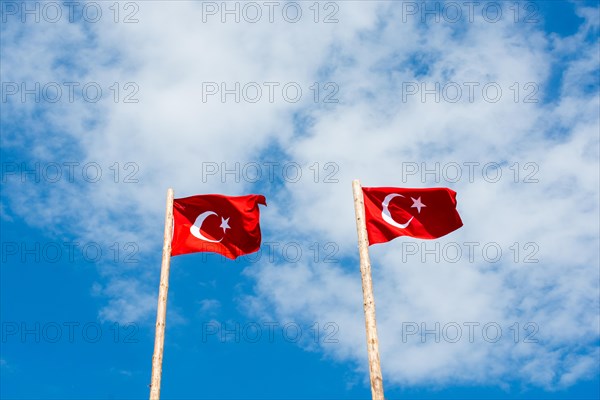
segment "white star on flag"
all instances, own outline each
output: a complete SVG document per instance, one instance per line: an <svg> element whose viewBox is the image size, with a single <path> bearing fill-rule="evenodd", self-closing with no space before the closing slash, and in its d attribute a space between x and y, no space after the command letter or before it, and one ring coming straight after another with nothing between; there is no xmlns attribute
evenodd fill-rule
<svg viewBox="0 0 600 400"><path fill-rule="evenodd" d="M226 230L231 228L230 227L228 223L228 222L230 218L225 219L222 217L221 216L222 222L220 226L223 230L224 233L226 233Z"/></svg>
<svg viewBox="0 0 600 400"><path fill-rule="evenodd" d="M412 201L413 199L413 206L412 204L411 208L417 208L418 212L419 214L420 212L422 207L427 207L421 201L421 197L420 197L417 199L411 197Z"/></svg>

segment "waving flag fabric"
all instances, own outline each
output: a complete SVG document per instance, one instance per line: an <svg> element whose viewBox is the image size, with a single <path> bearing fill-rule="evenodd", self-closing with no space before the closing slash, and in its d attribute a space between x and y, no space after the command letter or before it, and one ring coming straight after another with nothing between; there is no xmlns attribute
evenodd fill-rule
<svg viewBox="0 0 600 400"><path fill-rule="evenodd" d="M463 223L456 209L456 192L447 188L434 188L418 189L383 187L372 188L363 187L366 221L369 244L375 244L389 241L399 236L407 236L424 239L434 239L445 235L461 227Z"/></svg>
<svg viewBox="0 0 600 400"><path fill-rule="evenodd" d="M261 234L259 222L259 204L266 205L265 197L261 195L250 195L234 197L214 194L200 195L174 200L173 210L174 218L174 225L171 256L199 252L215 252L231 259L258 251L261 243Z"/></svg>

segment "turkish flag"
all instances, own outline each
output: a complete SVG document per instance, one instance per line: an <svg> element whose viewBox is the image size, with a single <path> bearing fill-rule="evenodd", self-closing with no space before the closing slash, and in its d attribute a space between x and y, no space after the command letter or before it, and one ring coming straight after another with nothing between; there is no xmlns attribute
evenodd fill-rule
<svg viewBox="0 0 600 400"><path fill-rule="evenodd" d="M261 243L261 234L259 222L259 204L266 205L265 197L261 195L231 196L208 194L178 199L174 199L173 209L174 223L171 256L199 252L215 252L231 259L258 251Z"/></svg>
<svg viewBox="0 0 600 400"><path fill-rule="evenodd" d="M367 229L369 244L385 243L399 236L409 236L424 239L433 239L441 237L461 227L463 223L456 209L456 192L447 188L429 188L421 189L384 187L374 188L368 188L364 187L363 190Z"/></svg>

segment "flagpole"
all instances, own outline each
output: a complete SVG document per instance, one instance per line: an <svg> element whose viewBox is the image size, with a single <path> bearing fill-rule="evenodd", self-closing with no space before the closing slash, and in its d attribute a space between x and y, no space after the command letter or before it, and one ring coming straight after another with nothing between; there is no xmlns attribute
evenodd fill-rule
<svg viewBox="0 0 600 400"><path fill-rule="evenodd" d="M352 184L355 210L361 273L363 295L367 345L371 388L372 396L372 400L384 400L383 384L380 363L378 338L377 334L375 308L375 302L373 294L370 259L368 249L369 244L365 220L364 201L362 189L359 180L353 180Z"/></svg>
<svg viewBox="0 0 600 400"><path fill-rule="evenodd" d="M167 297L170 265L173 222L173 205L174 193L172 188L168 188L167 193L163 249L158 300L154 351L152 359L152 370L150 390L150 400L160 400L160 391L164 342L164 337L166 318Z"/></svg>

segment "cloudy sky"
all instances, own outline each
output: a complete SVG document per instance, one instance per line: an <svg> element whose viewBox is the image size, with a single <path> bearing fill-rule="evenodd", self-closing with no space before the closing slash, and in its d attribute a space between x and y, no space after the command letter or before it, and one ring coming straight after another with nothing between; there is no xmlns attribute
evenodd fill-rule
<svg viewBox="0 0 600 400"><path fill-rule="evenodd" d="M598 1L432 2L392 1L210 2L162 1L1 2L1 222L2 226L0 395L7 399L131 399L148 397L167 188L174 188L176 198L205 193L266 195L268 207L261 207L262 247L259 253L232 261L215 254L189 254L172 259L162 386L163 399L361 399L370 394L351 181L359 178L364 186L449 187L455 190L464 227L434 242L403 238L370 247L384 385L388 399L518 398L583 399L600 397L599 134L600 11Z"/></svg>

